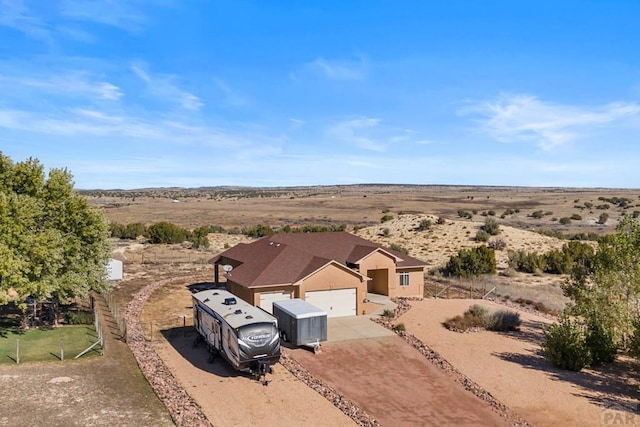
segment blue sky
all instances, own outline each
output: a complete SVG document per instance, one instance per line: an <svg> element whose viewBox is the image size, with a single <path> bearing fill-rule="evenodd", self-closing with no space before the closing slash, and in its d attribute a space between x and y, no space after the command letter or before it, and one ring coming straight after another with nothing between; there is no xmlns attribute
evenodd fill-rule
<svg viewBox="0 0 640 427"><path fill-rule="evenodd" d="M640 188L640 1L603 0L368 1L118 0L0 0L0 150L17 162L35 156L47 167L67 167L73 173L77 189L175 186L191 187L223 185L276 186L381 183L610 187Z"/></svg>

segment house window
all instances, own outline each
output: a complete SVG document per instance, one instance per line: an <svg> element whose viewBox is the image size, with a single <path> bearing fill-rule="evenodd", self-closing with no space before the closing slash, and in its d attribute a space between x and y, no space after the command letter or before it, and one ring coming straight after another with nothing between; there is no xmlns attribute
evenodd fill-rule
<svg viewBox="0 0 640 427"><path fill-rule="evenodd" d="M409 286L409 273L400 273L399 276L399 285L402 286Z"/></svg>

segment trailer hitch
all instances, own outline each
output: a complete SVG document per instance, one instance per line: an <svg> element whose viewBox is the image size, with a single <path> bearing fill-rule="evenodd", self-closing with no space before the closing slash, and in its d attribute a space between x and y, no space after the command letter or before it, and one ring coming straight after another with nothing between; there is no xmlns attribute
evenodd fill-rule
<svg viewBox="0 0 640 427"><path fill-rule="evenodd" d="M269 382L266 379L266 374L272 372L272 370L269 361L265 360L254 361L251 365L251 371L253 375L256 380L262 382L263 385L267 386Z"/></svg>

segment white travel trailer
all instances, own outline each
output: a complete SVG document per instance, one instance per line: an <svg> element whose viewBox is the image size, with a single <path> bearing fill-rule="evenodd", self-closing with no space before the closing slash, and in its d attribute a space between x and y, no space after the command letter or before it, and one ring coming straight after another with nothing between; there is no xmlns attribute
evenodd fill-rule
<svg viewBox="0 0 640 427"><path fill-rule="evenodd" d="M199 335L199 340L204 340L213 357L220 355L232 365L236 370L249 372L257 378L262 377L271 371L271 365L277 362L280 357L280 341L276 318L259 308L251 305L227 291L216 289L210 289L193 294L194 325Z"/></svg>

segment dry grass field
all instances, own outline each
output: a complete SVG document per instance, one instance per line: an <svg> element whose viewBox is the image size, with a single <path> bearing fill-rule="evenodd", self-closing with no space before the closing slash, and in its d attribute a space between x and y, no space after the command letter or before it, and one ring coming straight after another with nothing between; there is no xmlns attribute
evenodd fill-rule
<svg viewBox="0 0 640 427"><path fill-rule="evenodd" d="M509 250L521 250L542 253L552 248L560 248L565 241L536 232L541 230L565 234L612 233L621 215L640 212L640 189L606 189L384 185L364 185L276 188L241 188L219 187L191 189L155 189L120 191L93 191L84 193L94 205L104 209L109 220L124 224L141 222L147 225L165 220L189 229L209 225L220 226L232 233L210 234L211 247L201 252L178 245L145 245L138 242L116 242L116 253L129 262L130 274L147 274L142 271L137 272L135 265L146 263L206 264L207 259L227 248L250 239L238 232L243 228L264 224L276 229L286 226L299 227L311 225L330 226L346 225L347 230L386 246L396 245L408 250L411 255L425 261L428 270L436 270L461 249L478 245L474 237L487 218L493 218L500 224L501 232L497 237L506 243L505 249L497 252L498 272L506 270ZM515 273L505 277L500 275L465 284L478 290L488 291L494 287L500 296L541 302L551 310L560 310L566 301L562 295L560 285L565 278L558 276ZM425 295L432 295L442 290L437 281L432 280L427 283ZM434 224L429 230L417 231L417 226L426 218ZM598 223L602 214L609 215L604 225ZM382 223L383 215L393 219ZM444 224L437 224L438 218L444 219Z"/></svg>
<svg viewBox="0 0 640 427"><path fill-rule="evenodd" d="M384 212L427 214L455 220L460 209L474 214L474 220L483 219L482 212L494 211L503 224L525 229L551 228L566 232L607 232L612 230L621 213L640 210L640 190L634 189L525 188L521 187L429 186L409 185L352 185L346 186L295 187L285 188L232 188L220 187L193 189L159 189L116 191L84 191L93 204L104 208L110 220L122 223L141 222L148 224L160 221L168 221L186 227L215 224L228 228L249 226L261 223L275 228L286 225L294 226L312 224L345 224L350 227L378 224ZM600 199L624 198L628 200L624 209ZM559 224L559 219L579 214L583 218L566 225ZM596 223L603 211L611 216L606 224L601 226ZM529 216L537 211L545 214L540 220ZM499 218L508 209L518 212Z"/></svg>

